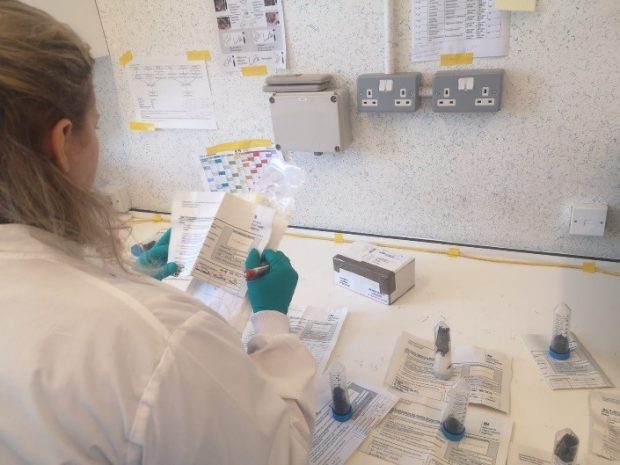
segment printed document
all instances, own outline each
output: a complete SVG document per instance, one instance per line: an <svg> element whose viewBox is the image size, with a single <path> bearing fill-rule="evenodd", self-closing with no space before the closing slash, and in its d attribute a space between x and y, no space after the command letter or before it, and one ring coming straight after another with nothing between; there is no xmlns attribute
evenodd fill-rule
<svg viewBox="0 0 620 465"><path fill-rule="evenodd" d="M206 65L205 61L188 61L186 57L140 57L135 59L127 65L127 71L129 84L134 100L136 111L136 119L141 122L153 123L158 128L217 129L214 102L209 83Z"/></svg>
<svg viewBox="0 0 620 465"><path fill-rule="evenodd" d="M378 427L369 436L361 448L362 452L394 464L437 465L458 464L481 465L505 465L513 424L509 418L488 412L469 409L465 421L465 436L461 441L455 442L447 440L442 434L439 429L445 402L420 397L416 399L403 399L395 406Z"/></svg>
<svg viewBox="0 0 620 465"><path fill-rule="evenodd" d="M620 392L614 392L592 391L590 395L590 450L592 453L610 460L620 461Z"/></svg>
<svg viewBox="0 0 620 465"><path fill-rule="evenodd" d="M303 307L291 306L288 313L290 332L298 335L302 343L308 348L315 360L318 375L322 374L336 344L343 324L348 312L348 308L329 309L310 306ZM245 347L255 332L252 324L249 321L242 335L242 341Z"/></svg>
<svg viewBox="0 0 620 465"><path fill-rule="evenodd" d="M470 346L458 347L452 350L453 377L446 381L435 378L433 374L434 350L433 343L403 332L396 344L386 376L386 384L397 391L410 395L426 397L438 400L445 400L447 392L454 382L461 376L467 379L471 387L469 403L484 405L508 413L510 405L510 387L512 374L511 359L499 352L487 350Z"/></svg>
<svg viewBox="0 0 620 465"><path fill-rule="evenodd" d="M266 66L272 72L278 69L286 69L286 46L284 20L284 13L282 5L283 0L206 0L214 4L221 50L224 55L223 67L229 71L237 71L246 66Z"/></svg>
<svg viewBox="0 0 620 465"><path fill-rule="evenodd" d="M470 52L476 57L491 57L504 56L508 54L510 31L510 13L506 11L500 11L495 9L495 0L412 0L411 16L412 36L412 61L417 62L438 60L441 54L452 54Z"/></svg>
<svg viewBox="0 0 620 465"><path fill-rule="evenodd" d="M345 463L366 437L391 409L397 401L397 397L388 392L359 383L350 382L348 391L353 410L353 417L345 422L338 422L332 418L331 400L316 404L321 407L316 411L314 434L309 459L310 465L341 465Z"/></svg>
<svg viewBox="0 0 620 465"><path fill-rule="evenodd" d="M531 353L543 376L551 388L555 390L562 389L583 389L613 387L610 381L588 351L571 332L570 337L571 354L569 360L555 360L548 355L549 343L549 338L543 335L524 335L523 339L528 349Z"/></svg>
<svg viewBox="0 0 620 465"><path fill-rule="evenodd" d="M507 465L552 465L552 453L553 445L550 446L548 450L543 450L512 443L510 449ZM585 454L585 462L579 459L578 463L588 465L620 465L620 461L614 461L603 458L593 454Z"/></svg>

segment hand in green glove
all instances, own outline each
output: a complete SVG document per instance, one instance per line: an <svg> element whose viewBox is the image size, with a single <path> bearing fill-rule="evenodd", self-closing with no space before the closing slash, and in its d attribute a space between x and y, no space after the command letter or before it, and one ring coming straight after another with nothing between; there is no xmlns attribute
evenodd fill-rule
<svg viewBox="0 0 620 465"><path fill-rule="evenodd" d="M177 265L173 262L167 263L171 229L168 229L152 248L142 253L137 260L137 268L141 273L146 274L156 279L161 280L173 274L177 271Z"/></svg>
<svg viewBox="0 0 620 465"><path fill-rule="evenodd" d="M263 253L262 257L262 261L267 263L270 267L269 271L264 275L256 279L247 282L249 300L254 312L254 313L265 310L276 310L286 315L295 290L298 279L298 274L292 267L288 258L280 251L275 251L267 248ZM251 249L245 263L246 269L257 267L261 265L261 257L256 249Z"/></svg>

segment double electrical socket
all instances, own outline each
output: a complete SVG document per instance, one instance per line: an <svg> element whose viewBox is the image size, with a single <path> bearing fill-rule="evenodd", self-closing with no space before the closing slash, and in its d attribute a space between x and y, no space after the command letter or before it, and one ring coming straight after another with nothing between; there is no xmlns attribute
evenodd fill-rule
<svg viewBox="0 0 620 465"><path fill-rule="evenodd" d="M500 69L489 69L487 70L473 70L439 71L434 75L432 83L433 92L432 103L433 111L438 112L496 112L500 110L501 106L502 84L504 71Z"/></svg>
<svg viewBox="0 0 620 465"><path fill-rule="evenodd" d="M359 112L412 112L417 110L420 106L419 89L421 77L421 73L411 72L413 73L403 73L389 74L377 73L360 75L357 79L357 107Z"/></svg>

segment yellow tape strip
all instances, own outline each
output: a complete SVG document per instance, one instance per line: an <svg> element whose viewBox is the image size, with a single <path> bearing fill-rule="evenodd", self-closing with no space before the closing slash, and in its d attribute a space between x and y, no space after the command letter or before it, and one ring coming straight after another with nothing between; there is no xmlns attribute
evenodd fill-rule
<svg viewBox="0 0 620 465"><path fill-rule="evenodd" d="M207 155L213 155L222 152L226 152L238 150L242 150L255 147L271 147L273 144L271 140L267 139L248 139L237 141L224 143L213 146L207 148Z"/></svg>
<svg viewBox="0 0 620 465"><path fill-rule="evenodd" d="M258 65L260 66L246 66L241 68L241 72L243 76L247 77L252 76L259 76L266 75L268 74L268 70L267 66L263 65Z"/></svg>
<svg viewBox="0 0 620 465"><path fill-rule="evenodd" d="M587 261L582 264L582 270L587 273L596 273L596 271L597 271L595 262Z"/></svg>
<svg viewBox="0 0 620 465"><path fill-rule="evenodd" d="M440 55L440 66L451 66L471 64L473 62L474 54L467 52L469 53L449 54L444 54Z"/></svg>
<svg viewBox="0 0 620 465"><path fill-rule="evenodd" d="M131 51L126 51L119 59L119 63L123 66L127 65L127 64L133 60L133 55Z"/></svg>
<svg viewBox="0 0 620 465"><path fill-rule="evenodd" d="M448 256L453 257L459 257L461 254L460 249L456 247L450 247L447 252Z"/></svg>
<svg viewBox="0 0 620 465"><path fill-rule="evenodd" d="M344 237L342 233L335 233L334 236L334 242L340 244L345 243L345 241Z"/></svg>
<svg viewBox="0 0 620 465"><path fill-rule="evenodd" d="M211 55L209 51L207 50L191 50L193 51L188 51L186 52L186 56L188 61L207 61L211 60Z"/></svg>
<svg viewBox="0 0 620 465"><path fill-rule="evenodd" d="M136 121L130 121L129 126L130 129L136 131L151 132L156 130L156 126L152 123L148 123Z"/></svg>

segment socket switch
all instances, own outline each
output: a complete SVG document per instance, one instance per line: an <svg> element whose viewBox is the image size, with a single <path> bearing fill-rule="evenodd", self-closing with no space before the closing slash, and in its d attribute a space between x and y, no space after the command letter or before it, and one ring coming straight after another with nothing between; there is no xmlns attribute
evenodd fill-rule
<svg viewBox="0 0 620 465"><path fill-rule="evenodd" d="M501 107L502 84L504 71L500 69L490 69L486 70L471 70L439 71L434 75L432 84L433 92L432 103L433 111L438 112L498 112Z"/></svg>
<svg viewBox="0 0 620 465"><path fill-rule="evenodd" d="M569 231L571 235L603 236L606 222L607 210L607 204L579 204L572 207L570 227Z"/></svg>
<svg viewBox="0 0 620 465"><path fill-rule="evenodd" d="M360 75L357 79L357 107L359 112L412 112L417 110L420 105L420 101L418 91L420 84L421 74L413 72L411 73L405 73L387 74L377 73Z"/></svg>

